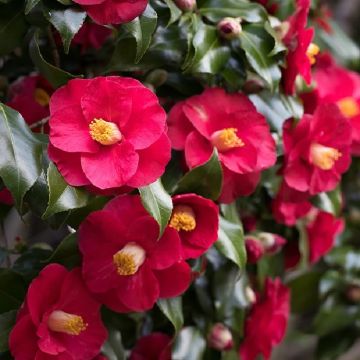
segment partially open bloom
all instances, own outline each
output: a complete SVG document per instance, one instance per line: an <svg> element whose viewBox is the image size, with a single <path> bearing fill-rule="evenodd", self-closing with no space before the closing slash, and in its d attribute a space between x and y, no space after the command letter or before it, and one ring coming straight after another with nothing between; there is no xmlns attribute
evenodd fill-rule
<svg viewBox="0 0 360 360"><path fill-rule="evenodd" d="M286 59L287 65L283 72L283 80L285 93L289 94L293 94L295 90L295 82L297 75L301 75L309 85L311 81L311 67L316 61L315 57L319 53L319 49L316 44L311 43L314 35L314 29L310 28L306 29L307 19L310 7L310 0L297 0L296 3L297 10L287 21L289 28L283 39L284 44L288 47L288 53Z"/></svg>
<svg viewBox="0 0 360 360"><path fill-rule="evenodd" d="M154 332L149 335L141 337L137 342L130 355L129 360L171 360L171 337L165 334L158 332Z"/></svg>
<svg viewBox="0 0 360 360"><path fill-rule="evenodd" d="M80 269L75 269L69 272L62 266L57 264L51 264L44 268L36 278L31 283L23 306L19 312L16 323L10 334L9 344L10 350L15 360L42 359L55 359L66 360L70 359L89 360L93 359L98 353L107 336L106 330L102 323L99 311L101 305L92 298L82 281Z"/></svg>
<svg viewBox="0 0 360 360"><path fill-rule="evenodd" d="M131 21L135 18L143 13L147 5L148 0L74 0L75 3L82 5L82 6L93 21L97 23L102 25L111 24L117 24L126 23Z"/></svg>
<svg viewBox="0 0 360 360"><path fill-rule="evenodd" d="M150 309L159 298L166 298L179 295L185 291L189 285L191 276L190 266L181 259L181 246L178 232L173 228L167 227L162 237L158 240L159 230L158 224L146 211L142 205L139 196L126 195L117 197L108 203L103 210L97 211L90 214L81 225L79 231L79 246L83 256L82 270L84 279L91 292L103 303L113 310L118 312L141 311Z"/></svg>
<svg viewBox="0 0 360 360"><path fill-rule="evenodd" d="M247 256L247 262L251 264L255 263L262 258L265 253L265 249L263 244L254 236L246 236L245 239L245 245Z"/></svg>
<svg viewBox="0 0 360 360"><path fill-rule="evenodd" d="M247 195L253 191L260 177L260 171L272 166L276 162L275 144L264 117L256 111L255 107L245 95L240 93L228 94L221 88L211 88L206 90L200 95L194 96L175 105L170 112L168 121L170 138L174 149L179 150L185 150L186 162L189 168L194 168L208 161L215 147L218 151L220 160L222 164L224 176L223 193L220 198L221 201L230 202L238 195Z"/></svg>
<svg viewBox="0 0 360 360"><path fill-rule="evenodd" d="M83 25L74 37L72 41L73 44L77 44L81 46L81 50L84 51L89 48L96 49L100 49L104 43L112 34L112 30L107 27L99 25L95 23L89 22L83 23Z"/></svg>
<svg viewBox="0 0 360 360"><path fill-rule="evenodd" d="M233 337L231 332L226 326L221 323L218 323L214 324L208 336L208 341L209 347L213 348L219 351L225 351L230 350L233 346Z"/></svg>
<svg viewBox="0 0 360 360"><path fill-rule="evenodd" d="M54 90L50 84L48 83L46 79L39 75L31 75L19 79L10 86L9 93L9 101L5 104L18 111L24 118L28 125L30 125L45 118L49 115L49 105L50 97Z"/></svg>
<svg viewBox="0 0 360 360"><path fill-rule="evenodd" d="M342 115L336 105L330 104L319 106L313 115L305 115L297 124L291 119L285 122L284 129L285 165L283 172L286 185L291 188L301 192L306 192L312 195L325 191L329 191L335 188L341 178L341 174L347 170L351 161L350 153L351 137L351 128L348 122Z"/></svg>
<svg viewBox="0 0 360 360"><path fill-rule="evenodd" d="M154 181L161 176L170 157L170 143L165 131L166 116L164 111L159 104L156 96L139 82L135 79L115 77L100 77L92 79L74 79L56 91L51 98L50 107L51 116L50 121L50 137L49 156L56 164L60 172L68 183L73 186L92 185L100 189L118 188L123 186L138 187L146 185Z"/></svg>
<svg viewBox="0 0 360 360"><path fill-rule="evenodd" d="M185 259L198 257L205 253L213 244L217 240L218 236L219 213L217 205L210 200L195 194L181 194L173 197L174 208L168 225L178 231L181 240L183 257Z"/></svg>
<svg viewBox="0 0 360 360"><path fill-rule="evenodd" d="M290 294L289 289L282 284L279 278L273 280L267 279L265 283L265 288L263 296L258 298L257 302L253 306L245 323L244 340L240 347L239 352L242 360L255 360L258 355L262 354L266 360L270 358L273 347L281 342L285 334L289 315L290 301Z"/></svg>

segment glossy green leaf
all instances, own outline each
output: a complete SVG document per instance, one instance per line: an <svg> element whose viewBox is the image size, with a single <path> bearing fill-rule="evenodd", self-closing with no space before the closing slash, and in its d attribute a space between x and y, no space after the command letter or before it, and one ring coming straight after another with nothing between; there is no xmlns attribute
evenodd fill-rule
<svg viewBox="0 0 360 360"><path fill-rule="evenodd" d="M159 225L160 230L159 237L162 235L167 225L171 215L173 206L171 197L165 190L160 180L158 180L153 183L147 186L139 188L139 190L142 202L145 208L149 213L157 222Z"/></svg>
<svg viewBox="0 0 360 360"><path fill-rule="evenodd" d="M17 207L21 210L24 196L36 181L42 171L42 146L40 142L29 129L25 123L21 115L16 111L5 105L0 103L0 175L4 183L12 194Z"/></svg>
<svg viewBox="0 0 360 360"><path fill-rule="evenodd" d="M202 360L205 358L203 357L206 347L206 341L201 333L197 328L193 327L186 327L180 332L175 341L172 355L173 359L190 360Z"/></svg>
<svg viewBox="0 0 360 360"><path fill-rule="evenodd" d="M210 159L204 164L194 168L184 175L184 176L179 182L175 191L175 193L188 193L192 192L205 197L215 200L219 197L221 191L223 178L221 165L219 161L217 152L215 149Z"/></svg>
<svg viewBox="0 0 360 360"><path fill-rule="evenodd" d="M12 310L5 313L0 314L0 353L8 350L8 337L13 326L15 322L17 310Z"/></svg>
<svg viewBox="0 0 360 360"><path fill-rule="evenodd" d="M77 77L51 64L44 59L40 51L39 45L38 34L36 33L32 39L30 43L30 56L34 64L42 75L50 82L50 84L56 88L65 84L71 79L75 78Z"/></svg>
<svg viewBox="0 0 360 360"><path fill-rule="evenodd" d="M26 291L26 286L24 281L21 275L9 269L0 269L0 314L20 307L23 301Z"/></svg>
<svg viewBox="0 0 360 360"><path fill-rule="evenodd" d="M80 29L83 24L86 17L86 12L78 8L71 8L59 9L48 9L44 10L45 16L58 31L62 39L63 44L65 53L69 52L70 45L73 38Z"/></svg>
<svg viewBox="0 0 360 360"><path fill-rule="evenodd" d="M42 217L45 219L57 213L69 210L83 207L87 205L89 198L89 194L85 190L68 185L54 164L50 163L47 173L47 178L49 190L49 199L48 206L45 212Z"/></svg>
<svg viewBox="0 0 360 360"><path fill-rule="evenodd" d="M28 14L40 1L41 0L26 0L25 14Z"/></svg>
<svg viewBox="0 0 360 360"><path fill-rule="evenodd" d="M173 325L175 329L176 333L178 333L182 327L184 322L182 304L182 298L180 297L174 297L176 298L162 299L158 300L157 304L160 309L163 313Z"/></svg>
<svg viewBox="0 0 360 360"><path fill-rule="evenodd" d="M170 12L170 18L168 24L169 25L170 25L175 22L181 17L182 13L182 12L175 4L173 0L165 0L166 3L169 8Z"/></svg>
<svg viewBox="0 0 360 360"><path fill-rule="evenodd" d="M72 233L65 237L58 246L53 253L50 258L48 258L46 262L51 263L58 263L70 268L80 265L81 261L81 257L78 248L77 241L77 237L75 233Z"/></svg>
<svg viewBox="0 0 360 360"><path fill-rule="evenodd" d="M126 359L125 350L122 343L122 337L120 331L119 331L115 329L109 329L108 332L108 339L104 345L103 344L103 349L102 353L110 360L124 360Z"/></svg>
<svg viewBox="0 0 360 360"><path fill-rule="evenodd" d="M123 25L124 29L135 38L136 42L136 48L135 63L139 62L145 53L149 46L154 32L156 28L157 22L157 14L151 6L148 4L143 14L132 21L128 23Z"/></svg>

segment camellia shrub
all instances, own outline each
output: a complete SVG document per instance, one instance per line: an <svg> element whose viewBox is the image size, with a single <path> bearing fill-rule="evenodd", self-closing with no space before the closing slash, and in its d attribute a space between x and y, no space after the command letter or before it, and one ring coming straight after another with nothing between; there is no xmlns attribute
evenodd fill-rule
<svg viewBox="0 0 360 360"><path fill-rule="evenodd" d="M0 0L0 217L2 226L0 257L0 358L20 360L108 360L287 359L292 355L307 359L337 359L360 338L360 159L360 101L359 50L332 19L328 9L316 1L299 0ZM29 230L20 236L16 224L22 224Z"/></svg>

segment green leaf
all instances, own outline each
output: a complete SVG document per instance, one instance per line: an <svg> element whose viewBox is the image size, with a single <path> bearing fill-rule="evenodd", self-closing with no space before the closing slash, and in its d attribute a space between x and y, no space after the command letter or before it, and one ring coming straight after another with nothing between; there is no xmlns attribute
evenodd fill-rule
<svg viewBox="0 0 360 360"><path fill-rule="evenodd" d="M43 57L40 51L38 40L38 33L36 33L32 39L30 43L30 56L34 64L42 75L49 81L52 86L56 88L61 86L67 83L71 79L75 78L77 77L47 62Z"/></svg>
<svg viewBox="0 0 360 360"><path fill-rule="evenodd" d="M13 326L15 322L17 310L13 310L2 314L0 314L0 352L4 352L8 350L8 337Z"/></svg>
<svg viewBox="0 0 360 360"><path fill-rule="evenodd" d="M73 38L80 29L83 24L86 17L86 12L78 8L68 8L64 9L44 9L44 15L58 31L62 39L63 44L65 53L69 52L70 45Z"/></svg>
<svg viewBox="0 0 360 360"><path fill-rule="evenodd" d="M179 182L177 187L175 191L177 193L187 193L192 192L205 197L215 200L219 197L221 191L223 178L221 165L219 161L218 156L216 149L215 149L210 159L206 163L195 168L189 171Z"/></svg>
<svg viewBox="0 0 360 360"><path fill-rule="evenodd" d="M80 265L81 259L77 243L77 237L75 233L72 233L65 237L58 246L50 257L45 262L52 263L58 263L63 265L70 269L76 266Z"/></svg>
<svg viewBox="0 0 360 360"><path fill-rule="evenodd" d="M25 296L26 290L25 283L21 275L11 270L7 269L0 269L0 314L20 307L22 303Z"/></svg>
<svg viewBox="0 0 360 360"><path fill-rule="evenodd" d="M202 360L205 358L203 357L206 347L206 341L201 333L197 328L193 327L186 327L180 332L175 341L172 355L173 359L190 360Z"/></svg>
<svg viewBox="0 0 360 360"><path fill-rule="evenodd" d="M157 304L160 309L173 325L175 329L176 333L178 333L182 327L184 322L182 307L182 298L180 297L174 297L176 298L162 299L158 300Z"/></svg>
<svg viewBox="0 0 360 360"><path fill-rule="evenodd" d="M5 105L0 103L0 175L4 183L13 195L16 205L20 210L22 207L23 199L25 194L32 186L40 175L42 170L42 145L33 134L26 125L24 120L18 112Z"/></svg>
<svg viewBox="0 0 360 360"><path fill-rule="evenodd" d="M225 214L226 218L221 216L220 217L220 224L219 228L218 239L215 245L218 251L222 254L227 258L233 262L242 270L244 270L246 262L246 252L245 248L243 228L238 215L234 215L236 212L236 206L234 202L232 205L228 205L228 214Z"/></svg>
<svg viewBox="0 0 360 360"><path fill-rule="evenodd" d="M49 189L49 199L48 206L42 218L45 219L57 213L69 210L83 207L87 205L89 198L89 194L85 190L73 187L67 184L53 163L50 163L47 173L47 178Z"/></svg>
<svg viewBox="0 0 360 360"><path fill-rule="evenodd" d="M260 77L262 77L272 92L277 89L281 76L281 71L275 59L270 56L275 44L274 39L264 28L263 25L257 25L254 24L250 25L244 25L243 30L240 35L241 45L246 54L247 60Z"/></svg>
<svg viewBox="0 0 360 360"><path fill-rule="evenodd" d="M0 5L0 55L4 55L9 53L23 42L28 26L25 20L24 9L24 2L20 0L4 5Z"/></svg>
<svg viewBox="0 0 360 360"><path fill-rule="evenodd" d="M108 329L108 339L104 345L103 346L102 353L104 353L109 360L125 360L126 358L125 354L125 350L122 343L122 337L120 331L113 329Z"/></svg>
<svg viewBox="0 0 360 360"><path fill-rule="evenodd" d="M169 8L170 12L170 18L168 24L168 26L175 22L181 17L182 13L182 12L175 4L173 0L165 0L166 3Z"/></svg>
<svg viewBox="0 0 360 360"><path fill-rule="evenodd" d="M142 202L145 208L149 213L157 222L159 225L159 237L161 237L167 225L171 215L173 207L172 200L169 194L165 190L162 184L160 179L151 184L147 186L139 188L139 190Z"/></svg>
<svg viewBox="0 0 360 360"><path fill-rule="evenodd" d="M209 19L214 22L217 22L221 20L225 17L239 17L244 20L248 22L262 22L266 20L267 14L263 7L258 4L252 3L247 0L207 0L202 6L199 10L200 14L207 17Z"/></svg>
<svg viewBox="0 0 360 360"><path fill-rule="evenodd" d="M157 22L157 14L151 6L148 4L143 14L132 21L122 26L124 29L135 38L137 44L136 49L135 63L139 63L139 62L144 55L149 46L151 42L152 36L156 28Z"/></svg>
<svg viewBox="0 0 360 360"><path fill-rule="evenodd" d="M25 14L28 14L40 1L41 0L26 0Z"/></svg>

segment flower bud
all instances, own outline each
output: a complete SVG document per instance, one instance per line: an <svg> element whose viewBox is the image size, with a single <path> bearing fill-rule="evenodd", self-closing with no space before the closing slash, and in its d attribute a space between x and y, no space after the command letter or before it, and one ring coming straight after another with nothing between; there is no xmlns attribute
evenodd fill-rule
<svg viewBox="0 0 360 360"><path fill-rule="evenodd" d="M252 236L249 236L245 238L245 244L247 255L248 263L255 263L264 255L265 251L264 244L256 238Z"/></svg>
<svg viewBox="0 0 360 360"><path fill-rule="evenodd" d="M265 85L264 81L259 77L251 74L252 75L249 75L246 81L243 86L243 91L248 94L254 94L258 93L264 89Z"/></svg>
<svg viewBox="0 0 360 360"><path fill-rule="evenodd" d="M176 4L178 8L184 11L192 11L196 6L196 0L175 0L175 4Z"/></svg>
<svg viewBox="0 0 360 360"><path fill-rule="evenodd" d="M245 297L247 301L251 304L254 304L256 301L256 295L254 291L250 286L246 286L245 291Z"/></svg>
<svg viewBox="0 0 360 360"><path fill-rule="evenodd" d="M210 347L220 351L226 351L230 350L233 346L233 341L232 334L228 328L222 324L220 323L216 323L212 328L208 336L208 340L209 346Z"/></svg>
<svg viewBox="0 0 360 360"><path fill-rule="evenodd" d="M227 17L223 19L217 24L217 28L219 32L222 37L228 40L235 39L241 33L242 29L242 27L240 23L242 21L238 18L235 18Z"/></svg>
<svg viewBox="0 0 360 360"><path fill-rule="evenodd" d="M346 291L346 295L349 301L356 303L360 303L360 286L356 285L349 285Z"/></svg>

